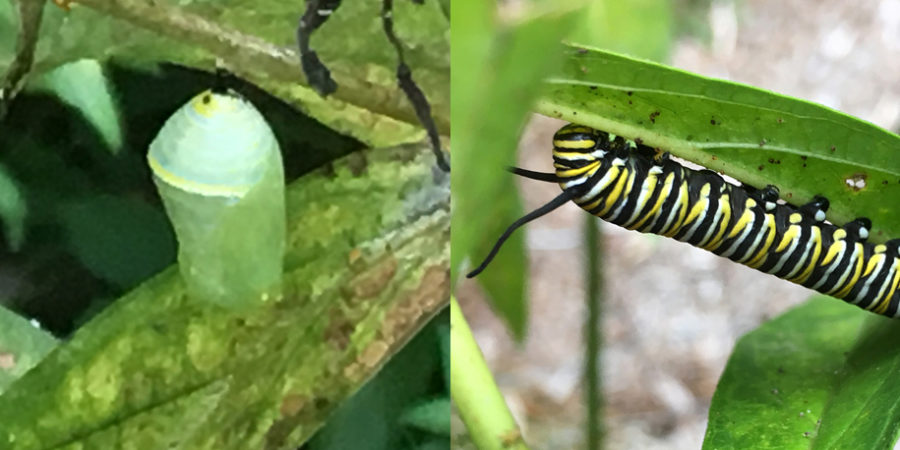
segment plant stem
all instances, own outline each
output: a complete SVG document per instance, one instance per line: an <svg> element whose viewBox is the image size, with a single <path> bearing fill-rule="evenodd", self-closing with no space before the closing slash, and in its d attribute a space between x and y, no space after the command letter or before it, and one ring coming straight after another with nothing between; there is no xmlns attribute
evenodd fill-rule
<svg viewBox="0 0 900 450"><path fill-rule="evenodd" d="M602 390L600 372L600 356L602 342L601 327L601 292L603 284L601 259L600 233L596 219L592 216L586 216L585 237L585 248L587 253L586 276L586 287L588 316L585 325L585 375L587 415L587 440L585 448L589 450L597 450L602 448L603 433L602 418Z"/></svg>
<svg viewBox="0 0 900 450"><path fill-rule="evenodd" d="M301 70L299 52L293 47L281 46L247 34L212 21L204 17L164 3L150 0L78 0L80 4L163 35L202 47L219 58L238 74L250 78L252 74L244 68L253 67L263 71L268 78L307 84ZM418 126L419 122L412 106L399 89L383 87L367 80L365 73L347 73L334 68L332 75L340 87L332 96L337 99L392 118ZM449 105L432 104L434 119L441 133L449 135ZM298 18L303 9L298 7Z"/></svg>
<svg viewBox="0 0 900 450"><path fill-rule="evenodd" d="M462 419L466 426L473 441L479 450L527 450L522 434L509 411L455 298L451 297L450 313L451 317L451 395Z"/></svg>

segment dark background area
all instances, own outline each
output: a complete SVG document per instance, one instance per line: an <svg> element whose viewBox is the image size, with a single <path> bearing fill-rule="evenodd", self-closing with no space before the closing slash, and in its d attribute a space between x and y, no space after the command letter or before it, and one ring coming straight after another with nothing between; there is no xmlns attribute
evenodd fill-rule
<svg viewBox="0 0 900 450"><path fill-rule="evenodd" d="M27 92L16 99L0 129L1 162L18 184L27 208L22 247L13 252L6 233L0 255L0 302L27 317L34 318L57 336L65 336L106 304L175 261L175 241L145 161L147 148L167 118L196 94L223 80L220 76L169 65L148 73L111 66L105 70L119 107L123 145L114 153L80 112L50 94ZM357 140L342 136L264 92L231 76L226 80L263 112L276 134L284 156L287 180L292 180L339 157L363 147Z"/></svg>

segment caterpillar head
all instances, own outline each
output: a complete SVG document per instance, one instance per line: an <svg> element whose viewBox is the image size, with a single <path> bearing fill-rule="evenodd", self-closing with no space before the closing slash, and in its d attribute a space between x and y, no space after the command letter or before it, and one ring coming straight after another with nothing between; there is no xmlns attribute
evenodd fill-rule
<svg viewBox="0 0 900 450"><path fill-rule="evenodd" d="M553 139L553 158L558 168L576 168L583 167L605 157L609 152L622 152L628 150L627 140L612 134L577 124L568 124L556 132Z"/></svg>

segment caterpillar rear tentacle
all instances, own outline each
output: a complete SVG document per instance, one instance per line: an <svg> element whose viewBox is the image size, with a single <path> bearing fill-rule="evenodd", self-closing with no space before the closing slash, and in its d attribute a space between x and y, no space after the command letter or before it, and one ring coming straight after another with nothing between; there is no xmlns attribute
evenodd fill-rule
<svg viewBox="0 0 900 450"><path fill-rule="evenodd" d="M564 191L553 200L519 219L509 226L497 241L485 260L475 269L466 275L469 279L482 272L496 255L502 245L517 228L552 211L573 199L574 195L572 191Z"/></svg>
<svg viewBox="0 0 900 450"><path fill-rule="evenodd" d="M688 169L668 157L667 153L585 126L570 124L559 130L553 140L554 175L515 168L511 172L536 180L558 182L565 194L583 209L607 221L629 229L671 237L759 270L841 299L875 313L893 317L900 316L900 238L875 245L867 241L872 224L868 218L858 218L839 227L825 221L830 202L820 195L800 207L778 202L778 189L771 185L760 189L728 183L714 171ZM506 230L483 263L467 276L473 277L483 270L515 228L560 206L567 196L561 196L517 221Z"/></svg>
<svg viewBox="0 0 900 450"><path fill-rule="evenodd" d="M393 0L382 0L381 20L384 33L397 56L396 78L399 87L413 107L416 117L425 130L435 156L437 165L444 172L450 172L450 163L442 150L439 132L431 113L431 106L423 91L413 79L412 70L404 58L404 47L394 30ZM329 19L341 5L344 0L309 0L306 5L306 9L299 22L296 34L301 60L301 66L310 86L322 96L327 96L337 91L338 85L332 78L330 71L310 47L310 36ZM412 0L416 4L423 4L424 0Z"/></svg>

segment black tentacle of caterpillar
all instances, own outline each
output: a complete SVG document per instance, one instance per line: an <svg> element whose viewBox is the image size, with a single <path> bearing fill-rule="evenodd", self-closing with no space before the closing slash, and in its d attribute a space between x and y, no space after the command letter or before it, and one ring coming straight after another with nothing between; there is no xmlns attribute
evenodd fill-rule
<svg viewBox="0 0 900 450"><path fill-rule="evenodd" d="M381 15L384 32L398 56L397 75L398 85L413 106L418 120L425 129L439 168L446 172L450 172L450 165L443 153L436 125L431 114L431 107L425 95L413 79L411 70L405 61L401 42L396 36L393 29L393 0L382 0L382 8ZM332 79L330 71L321 61L316 52L311 49L309 40L313 32L324 24L339 7L343 0L308 0L306 9L299 22L297 30L297 39L300 52L302 69L311 87L324 97L336 91L337 83ZM422 4L425 0L410 0L414 3Z"/></svg>
<svg viewBox="0 0 900 450"><path fill-rule="evenodd" d="M828 199L817 197L803 206L776 203L779 192L772 185L762 189L730 184L714 171L687 168L653 149L585 126L570 124L559 130L553 140L554 173L544 173L515 168L511 172L531 179L559 183L564 192L549 203L518 220L505 231L481 265L467 275L470 279L483 271L504 242L515 229L571 200L590 213L625 228L674 238L748 266L841 299L870 311L892 317L900 317L900 238L879 245L867 242L871 221L861 217L839 227L825 221Z"/></svg>
<svg viewBox="0 0 900 450"><path fill-rule="evenodd" d="M331 15L335 12L340 5L342 0L309 0L306 5L306 9L299 22L297 30L297 38L301 59L301 65L304 73L311 87L320 95L324 97L336 91L338 85L332 78L329 70L318 57L317 53L310 48L309 40L313 32L326 22Z"/></svg>

